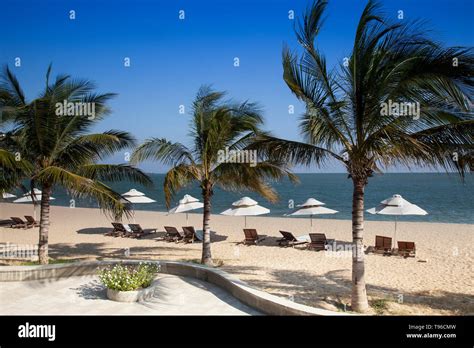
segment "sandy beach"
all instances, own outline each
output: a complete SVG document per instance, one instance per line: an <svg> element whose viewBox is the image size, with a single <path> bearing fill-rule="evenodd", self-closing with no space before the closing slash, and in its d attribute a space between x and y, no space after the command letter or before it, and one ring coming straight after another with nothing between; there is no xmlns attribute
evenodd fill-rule
<svg viewBox="0 0 474 348"><path fill-rule="evenodd" d="M378 309L373 313L396 314L474 314L474 256L472 249L474 242L474 225L462 224L422 223L402 222L398 224L397 240L415 241L418 256L406 259L394 256L366 255L367 289L370 302ZM350 301L351 253L318 252L293 248L280 248L275 241L280 237L278 230L292 231L295 236L309 233L310 225L308 218L247 217L247 227L256 229L267 238L259 246L245 246L239 243L243 238L244 218L213 215L211 219L212 234L212 246L213 258L221 264L222 269L235 275L262 290L308 305L327 309L342 310ZM168 243L157 239L164 234L164 225L180 227L185 225L185 214L167 215L163 213L144 211L136 211L136 222L146 229L156 228L158 232L139 239L105 237L104 233L111 230L110 219L97 209L59 207L55 206L51 208L50 257L83 260L117 258L125 258L125 252L129 247L130 258L194 261L200 260L201 244ZM321 232L341 246L351 240L351 222L346 220L315 219L313 232ZM0 243L36 244L38 240L38 227L26 230L0 227ZM366 221L364 245L373 245L376 234L393 237L394 226L393 222ZM32 215L32 205L0 204L0 219L7 219L11 216ZM189 225L194 225L198 230L202 225L202 214L189 214Z"/></svg>

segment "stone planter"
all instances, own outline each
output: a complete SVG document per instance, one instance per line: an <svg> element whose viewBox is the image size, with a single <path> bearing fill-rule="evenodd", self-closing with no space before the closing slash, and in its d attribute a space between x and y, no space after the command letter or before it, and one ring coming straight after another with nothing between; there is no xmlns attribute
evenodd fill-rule
<svg viewBox="0 0 474 348"><path fill-rule="evenodd" d="M132 302L143 301L153 297L155 291L156 283L157 282L153 282L148 288L131 291L119 291L107 288L107 298L114 301L121 302Z"/></svg>

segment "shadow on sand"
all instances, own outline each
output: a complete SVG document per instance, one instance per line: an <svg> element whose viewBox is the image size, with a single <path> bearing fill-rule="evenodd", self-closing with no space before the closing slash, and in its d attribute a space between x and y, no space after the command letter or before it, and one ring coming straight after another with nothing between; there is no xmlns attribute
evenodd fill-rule
<svg viewBox="0 0 474 348"><path fill-rule="evenodd" d="M343 303L349 303L352 287L349 268L330 271L322 275L315 275L306 271L284 270L266 270L274 280L246 279L249 284L278 296L291 297L296 302L316 307L318 307L323 301L342 309ZM387 300L401 306L400 310L416 314L416 310L409 308L415 306L425 307L429 309L453 311L457 314L470 315L474 313L474 294L456 293L440 290L430 293L416 291L412 292L401 291L400 289L367 284L367 292L369 296ZM222 266L223 270L237 275L242 274L253 275L262 269L258 267L246 266ZM398 304L401 293L403 297L403 303Z"/></svg>

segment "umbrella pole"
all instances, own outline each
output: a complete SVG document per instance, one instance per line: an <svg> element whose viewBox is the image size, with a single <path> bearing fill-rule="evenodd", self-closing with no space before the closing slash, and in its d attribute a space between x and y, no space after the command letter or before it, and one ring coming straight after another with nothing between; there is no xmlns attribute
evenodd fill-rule
<svg viewBox="0 0 474 348"><path fill-rule="evenodd" d="M313 230L313 215L310 215L310 231L312 234Z"/></svg>
<svg viewBox="0 0 474 348"><path fill-rule="evenodd" d="M188 213L186 213L186 226L188 226Z"/></svg>
<svg viewBox="0 0 474 348"><path fill-rule="evenodd" d="M246 216L244 216L245 222L245 229L247 227L247 223Z"/></svg>

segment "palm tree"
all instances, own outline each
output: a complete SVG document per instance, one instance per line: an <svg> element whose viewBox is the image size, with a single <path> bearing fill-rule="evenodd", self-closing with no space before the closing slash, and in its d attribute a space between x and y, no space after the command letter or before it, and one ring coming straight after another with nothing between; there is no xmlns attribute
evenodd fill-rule
<svg viewBox="0 0 474 348"><path fill-rule="evenodd" d="M203 220L203 245L201 263L212 266L210 230L211 198L213 194L214 187L218 186L224 189L255 191L272 202L277 200L277 193L267 184L266 179L279 179L287 175L291 180L296 180L295 176L289 172L287 166L277 161L260 161L255 165L247 163L229 163L223 160L223 151L238 151L243 149L259 131L259 127L263 123L259 108L253 103L244 102L239 104L222 101L225 93L214 91L204 86L199 91L193 104L193 114L190 135L194 145L191 149L178 142L171 142L165 139L153 138L147 140L135 150L132 156L132 164L152 158L172 167L166 174L164 182L164 190L167 205L169 209L172 196L179 190L192 182L198 182L200 186L204 205Z"/></svg>
<svg viewBox="0 0 474 348"><path fill-rule="evenodd" d="M425 37L421 27L416 23L392 23L381 15L378 3L369 0L357 25L352 50L348 58L330 70L322 53L316 45L327 1L319 0L307 9L295 30L298 41L303 49L300 55L284 47L283 54L284 80L294 95L305 104L306 110L300 120L300 128L304 142L262 136L253 146L264 150L276 158L294 163L323 165L328 159L335 159L343 163L353 184L352 217L353 260L352 265L352 310L361 312L368 311L363 248L364 212L364 190L374 172L380 172L392 165L402 165L408 167L415 165L438 169L457 170L462 174L472 168L474 119L469 112L472 102L474 57L471 50L459 47L447 48ZM386 112L387 103L419 107L419 114L415 113L410 117L393 108Z"/></svg>
<svg viewBox="0 0 474 348"><path fill-rule="evenodd" d="M23 178L29 179L31 188L38 186L42 189L40 206L39 253L40 264L48 264L48 241L50 206L50 197L55 186L63 186L75 197L91 196L95 198L103 210L116 216L129 213L129 207L120 202L121 196L102 181L130 180L150 186L151 181L145 174L129 165L96 164L108 156L131 147L135 144L133 137L125 132L112 130L101 133L89 133L90 129L110 112L106 104L115 94L103 94L94 93L95 86L91 81L71 79L68 75L59 75L54 82L50 82L51 65L46 72L46 86L39 97L31 101L27 100L15 75L6 67L1 77L0 90L0 106L9 106L8 114L12 115L14 126L8 137L10 141L9 147L20 154L22 160L29 164L30 171L23 171ZM65 103L74 107L60 110L59 106ZM95 112L84 114L84 106ZM4 150L5 159L9 157L8 150ZM82 110L73 106L80 106Z"/></svg>

